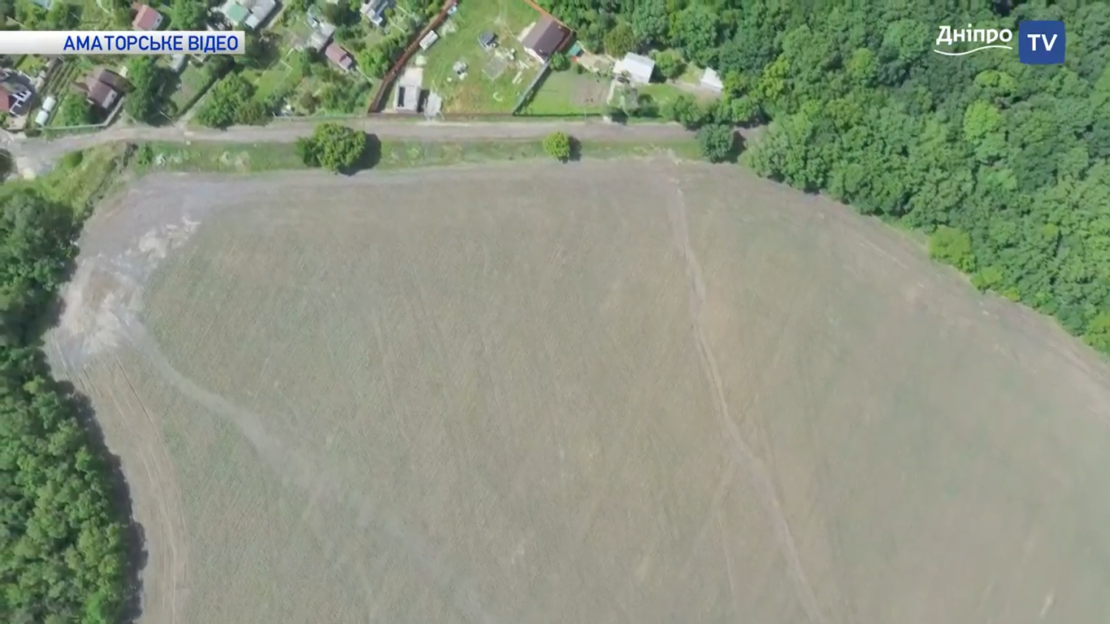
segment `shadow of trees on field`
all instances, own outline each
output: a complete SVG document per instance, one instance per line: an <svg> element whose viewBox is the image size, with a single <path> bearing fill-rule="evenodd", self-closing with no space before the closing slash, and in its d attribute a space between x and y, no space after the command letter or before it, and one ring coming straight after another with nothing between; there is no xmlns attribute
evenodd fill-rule
<svg viewBox="0 0 1110 624"><path fill-rule="evenodd" d="M582 157L582 145L580 140L575 137L571 136L569 138L569 154L568 161L573 162L580 161Z"/></svg>
<svg viewBox="0 0 1110 624"><path fill-rule="evenodd" d="M382 156L382 143L380 139L376 134L366 133L366 146L362 155L353 167L347 170L342 171L341 173L348 176L353 175L359 172L372 169L380 163Z"/></svg>

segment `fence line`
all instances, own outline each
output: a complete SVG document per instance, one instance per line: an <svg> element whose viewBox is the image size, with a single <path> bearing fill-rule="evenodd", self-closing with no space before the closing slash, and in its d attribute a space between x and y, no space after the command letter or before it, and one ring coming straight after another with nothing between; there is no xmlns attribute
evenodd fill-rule
<svg viewBox="0 0 1110 624"><path fill-rule="evenodd" d="M99 123L68 126L38 126L33 129L43 133L57 132L59 133L72 132L80 132L98 130L105 128L114 122L121 113L126 95L120 97L115 106L105 119Z"/></svg>
<svg viewBox="0 0 1110 624"><path fill-rule="evenodd" d="M440 11L433 19L414 39L398 60L384 77L379 85L378 91L371 102L367 113L380 112L382 103L398 73L407 63L427 33L433 30L443 23L451 9L457 4L457 0L445 0L444 4Z"/></svg>
<svg viewBox="0 0 1110 624"><path fill-rule="evenodd" d="M518 98L511 111L512 115L517 115L522 108L527 104L538 86L550 71L550 59L542 65L538 73Z"/></svg>

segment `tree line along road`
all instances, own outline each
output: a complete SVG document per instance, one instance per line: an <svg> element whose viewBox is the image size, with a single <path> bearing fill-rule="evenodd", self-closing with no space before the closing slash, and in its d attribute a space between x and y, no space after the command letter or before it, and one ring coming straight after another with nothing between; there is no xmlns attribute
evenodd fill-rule
<svg viewBox="0 0 1110 624"><path fill-rule="evenodd" d="M383 139L437 141L502 140L539 138L559 129L579 139L614 141L663 141L690 138L692 134L680 125L671 123L625 125L598 121L562 122L469 122L465 123L396 121L372 119L341 121L345 125L371 133ZM191 130L179 127L116 126L91 134L63 136L53 139L4 136L1 147L8 150L23 169L41 169L67 153L109 143L125 141L188 141L246 143L270 142L286 143L311 135L318 122L296 121L292 122L276 122L267 126L234 126L225 130Z"/></svg>

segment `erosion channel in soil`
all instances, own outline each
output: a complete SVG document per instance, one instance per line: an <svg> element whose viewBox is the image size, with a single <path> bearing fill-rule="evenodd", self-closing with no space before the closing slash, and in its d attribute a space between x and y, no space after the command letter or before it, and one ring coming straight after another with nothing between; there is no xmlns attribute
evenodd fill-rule
<svg viewBox="0 0 1110 624"><path fill-rule="evenodd" d="M147 624L760 622L766 624L1104 623L1110 610L1109 382L1106 369L1048 322L1005 302L982 296L895 232L823 199L796 194L739 170L661 161L441 169L339 178L306 172L250 178L151 175L101 207L87 225L64 313L48 344L56 370L91 398L111 450L120 457L147 542L141 621Z"/></svg>

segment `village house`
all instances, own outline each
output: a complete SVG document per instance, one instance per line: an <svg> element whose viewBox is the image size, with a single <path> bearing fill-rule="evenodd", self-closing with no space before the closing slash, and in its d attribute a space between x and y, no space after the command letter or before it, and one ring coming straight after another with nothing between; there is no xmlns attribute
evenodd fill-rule
<svg viewBox="0 0 1110 624"><path fill-rule="evenodd" d="M255 30L268 20L277 8L276 0L229 0L217 10L222 14L233 27L244 28L248 30Z"/></svg>
<svg viewBox="0 0 1110 624"><path fill-rule="evenodd" d="M136 12L132 25L136 30L152 31L156 30L162 25L163 17L161 13L155 9L145 4L136 3L132 7Z"/></svg>
<svg viewBox="0 0 1110 624"><path fill-rule="evenodd" d="M394 4L394 0L369 0L361 5L360 13L366 16L369 22L378 27L384 26L384 13L387 9L392 8Z"/></svg>
<svg viewBox="0 0 1110 624"><path fill-rule="evenodd" d="M552 55L559 51L562 47L571 37L571 31L549 15L544 15L529 31L522 41L523 46L527 52L542 63L546 63Z"/></svg>
<svg viewBox="0 0 1110 624"><path fill-rule="evenodd" d="M306 18L308 24L312 30L303 44L303 48L318 53L322 51L330 43L337 28L335 25L318 18L310 11Z"/></svg>
<svg viewBox="0 0 1110 624"><path fill-rule="evenodd" d="M105 111L110 111L117 103L127 87L127 81L117 73L101 68L90 73L83 82L76 84L75 88L85 96L89 104Z"/></svg>
<svg viewBox="0 0 1110 624"><path fill-rule="evenodd" d="M614 75L625 76L632 85L645 85L649 83L654 72L655 61L639 54L629 53L614 65L613 71Z"/></svg>
<svg viewBox="0 0 1110 624"><path fill-rule="evenodd" d="M19 116L26 112L28 103L33 97L33 92L25 86L14 82L5 82L0 84L0 113Z"/></svg>
<svg viewBox="0 0 1110 624"><path fill-rule="evenodd" d="M325 56L333 63L345 71L350 70L354 62L349 52L337 44L333 42L325 48Z"/></svg>

